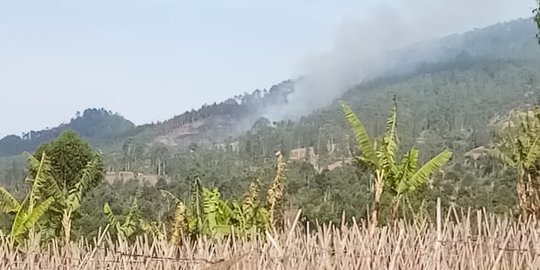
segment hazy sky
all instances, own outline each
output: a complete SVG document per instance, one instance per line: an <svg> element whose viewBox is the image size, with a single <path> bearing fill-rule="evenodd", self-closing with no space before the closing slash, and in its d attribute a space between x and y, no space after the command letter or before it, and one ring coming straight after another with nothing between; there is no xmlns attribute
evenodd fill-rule
<svg viewBox="0 0 540 270"><path fill-rule="evenodd" d="M70 119L75 113L89 107L103 107L118 112L138 124L170 118L187 110L259 88L268 88L277 82L303 74L303 64L321 52L332 50L339 29L377 10L406 6L407 0L331 0L195 0L191 1L145 0L80 0L48 1L0 0L0 137L9 134L55 126ZM513 0L513 4L483 23L487 23L529 16L533 1ZM489 4L498 5L495 0Z"/></svg>

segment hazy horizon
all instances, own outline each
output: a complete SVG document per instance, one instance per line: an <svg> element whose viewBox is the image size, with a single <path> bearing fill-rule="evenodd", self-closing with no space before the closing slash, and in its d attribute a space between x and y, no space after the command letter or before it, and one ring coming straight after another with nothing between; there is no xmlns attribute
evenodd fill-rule
<svg viewBox="0 0 540 270"><path fill-rule="evenodd" d="M102 107L120 114L137 124L141 124L164 120L185 111L257 89L269 88L274 84L312 71L314 59L320 62L319 55L341 49L344 30L349 36L365 26L366 19L375 13L396 9L414 16L415 5L427 4L421 0L395 1L389 0L383 2L342 0L331 2L301 0L297 2L228 0L216 2L210 1L176 1L161 0L150 3L143 1L56 1L45 3L34 1L0 1L0 86L3 103L0 107L0 137L55 126L70 119L78 111L93 107ZM489 7L482 11L473 8L453 26L441 30L438 36L462 32L504 21L530 16L533 1L523 1L518 4L508 0L499 0L500 8ZM456 12L467 1L460 0L446 3L455 6ZM419 40L433 35L418 35ZM353 38L347 45L359 42ZM414 4L404 9L405 2ZM446 17L455 17L449 11ZM488 0L478 0L481 5Z"/></svg>

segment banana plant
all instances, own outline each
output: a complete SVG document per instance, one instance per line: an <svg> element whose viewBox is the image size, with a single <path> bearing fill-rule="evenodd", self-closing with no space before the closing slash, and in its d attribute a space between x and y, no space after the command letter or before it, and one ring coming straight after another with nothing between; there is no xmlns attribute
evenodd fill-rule
<svg viewBox="0 0 540 270"><path fill-rule="evenodd" d="M382 137L378 141L371 138L363 124L350 107L346 103L341 103L343 112L351 127L361 153L356 159L358 163L366 167L372 174L375 182L374 201L371 212L371 224L377 227L379 220L379 216L381 197L386 187L389 188L395 192L395 202L394 209L399 206L400 197L405 193L413 191L426 183L430 176L446 164L451 157L452 153L446 150L437 155L436 157L417 170L418 156L418 150L412 149L402 158L401 163L397 161L398 148L399 144L397 132L397 105L394 97L394 102L386 122L386 131Z"/></svg>
<svg viewBox="0 0 540 270"><path fill-rule="evenodd" d="M55 199L52 209L56 213L61 216L61 225L63 232L65 245L69 244L71 237L71 232L72 216L80 207L82 198L91 185L92 185L96 175L101 173L101 155L96 155L93 159L88 162L81 173L81 178L72 189L66 190L60 187L57 182L51 177L46 177L46 182L47 188L44 190L46 195ZM30 154L29 162L32 169L34 169L39 165L39 161ZM54 230L60 224L52 224L50 229Z"/></svg>
<svg viewBox="0 0 540 270"><path fill-rule="evenodd" d="M111 227L115 228L119 238L126 240L130 239L132 235L134 235L140 228L142 231L142 224L141 220L138 215L139 209L137 198L134 198L127 215L123 216L115 215L112 210L109 204L105 203L103 210L108 220Z"/></svg>
<svg viewBox="0 0 540 270"><path fill-rule="evenodd" d="M211 190L201 185L199 177L195 176L192 180L192 186L190 200L190 206L187 210L186 217L187 232L193 236L205 235L211 237L218 237L230 234L231 232L231 227L232 211L228 202L221 199L221 195L218 189L213 189Z"/></svg>
<svg viewBox="0 0 540 270"><path fill-rule="evenodd" d="M258 183L252 183L248 192L241 203L233 201L222 200L219 190L206 188L201 185L198 179L194 179L193 185L195 194L191 195L191 203L189 207L180 199L168 191L162 190L162 195L170 201L174 202L175 206L175 217L172 232L171 242L175 244L181 244L184 237L188 235L194 237L205 236L215 238L223 237L232 233L232 229L237 234L245 235L249 234L251 229L255 228L260 231L268 227L270 223L269 212L260 202L260 189Z"/></svg>
<svg viewBox="0 0 540 270"><path fill-rule="evenodd" d="M374 195L374 201L371 212L371 222L373 226L378 226L378 212L379 214L381 196L384 188L385 179L387 178L386 174L389 168L386 165L390 163L385 160L388 155L383 153L381 156L382 148L369 135L363 124L349 106L342 102L341 104L344 113L352 129L359 148L361 151L361 155L356 157L357 162L367 167L372 173L374 177L375 186ZM388 130L387 135L392 136L394 130ZM390 142L394 141L387 138L386 141ZM391 116L389 120L393 117Z"/></svg>
<svg viewBox="0 0 540 270"><path fill-rule="evenodd" d="M32 233L34 229L39 222L42 216L50 209L51 205L54 201L54 197L46 197L44 196L48 180L51 176L51 167L44 154L43 154L40 161L35 164L37 173L33 179L27 179L32 185L30 192L26 196L24 200L20 202L11 194L5 189L0 187L0 211L15 215L15 217L11 227L11 231L10 235L16 242L21 243L24 238L30 233Z"/></svg>
<svg viewBox="0 0 540 270"><path fill-rule="evenodd" d="M397 165L396 174L391 175L390 187L394 194L394 205L392 211L392 217L395 219L401 202L404 196L406 196L426 184L431 176L438 171L449 161L452 156L452 152L445 150L424 164L422 167L418 168L419 152L418 150L413 148L402 158L401 162Z"/></svg>
<svg viewBox="0 0 540 270"><path fill-rule="evenodd" d="M533 215L540 216L540 108L537 107L530 110L513 114L503 130L503 135L499 137L496 147L490 153L507 165L515 169L517 173L516 183L519 206L521 211L524 216Z"/></svg>
<svg viewBox="0 0 540 270"><path fill-rule="evenodd" d="M221 194L217 188L212 189L202 188L203 206L203 212L205 216L206 222L206 227L205 229L208 234L218 237L225 236L231 233L233 222L233 215L232 210L227 201L221 199Z"/></svg>
<svg viewBox="0 0 540 270"><path fill-rule="evenodd" d="M211 190L202 186L195 196L196 200L192 202L191 207L187 212L187 230L192 236L205 235L211 237L219 237L227 235L231 233L232 219L232 211L228 203L228 202L222 200L218 189L213 189Z"/></svg>
<svg viewBox="0 0 540 270"><path fill-rule="evenodd" d="M259 232L261 232L270 227L271 223L270 216L270 211L260 202L260 186L258 182L252 182L249 189L245 194L241 204L237 202L232 202L233 214L236 223L235 230L241 234L248 235L255 229Z"/></svg>
<svg viewBox="0 0 540 270"><path fill-rule="evenodd" d="M119 238L125 240L130 240L133 236L137 234L150 233L155 239L163 239L164 235L161 231L158 223L154 221L148 221L140 216L140 208L137 200L142 196L143 192L142 189L138 189L135 195L132 199L131 205L127 214L121 215L114 214L108 202L104 204L103 211L108 220L110 226L114 228Z"/></svg>
<svg viewBox="0 0 540 270"><path fill-rule="evenodd" d="M0 212L9 214L14 213L16 213L20 208L20 204L18 200L14 198L15 197L4 188L0 186Z"/></svg>
<svg viewBox="0 0 540 270"><path fill-rule="evenodd" d="M173 201L175 206L174 222L172 230L171 244L172 243L180 246L185 236L186 224L186 215L187 209L183 201L181 200L170 192L166 190L161 190L162 196L168 199Z"/></svg>
<svg viewBox="0 0 540 270"><path fill-rule="evenodd" d="M276 169L276 173L268 190L267 194L267 198L269 218L269 225L273 228L283 225L282 207L281 206L282 202L287 178L286 175L286 162L281 152L279 150L276 154L277 162Z"/></svg>

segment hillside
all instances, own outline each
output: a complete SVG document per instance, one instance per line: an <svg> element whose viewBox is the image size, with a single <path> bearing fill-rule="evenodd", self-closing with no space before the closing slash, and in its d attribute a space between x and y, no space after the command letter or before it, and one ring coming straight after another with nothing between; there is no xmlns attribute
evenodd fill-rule
<svg viewBox="0 0 540 270"><path fill-rule="evenodd" d="M196 144L202 146L211 147L233 137L237 137L247 130L260 116L264 114L267 108L280 104L287 104L287 96L294 91L294 82L289 79L271 87L270 89L256 90L250 93L245 93L226 100L220 103L206 104L197 110L188 111L163 122L152 125L146 125L141 133L136 135L135 138L141 138L147 144L162 144L168 147L184 150L192 144Z"/></svg>
<svg viewBox="0 0 540 270"><path fill-rule="evenodd" d="M451 96L464 104L452 104L453 108L461 106L471 109L485 106L488 101L494 108L481 113L484 118L497 117L516 107L536 102L530 98L538 93L537 85L538 77L536 69L540 59L540 51L534 38L535 30L534 24L529 20L523 19L491 26L419 45L395 53L393 68L388 69L385 74L362 83L350 90L343 97L335 96L359 107L369 108L377 104L388 104L394 94L408 107L407 100L413 98L420 106L414 106L409 108L423 109L421 117L426 121L426 113L435 106L451 106L445 100ZM290 95L294 92L295 86L302 78L277 84L268 90L258 90L238 96L217 104L205 105L200 109L185 113L163 122L147 126L130 139L131 143L149 146L162 146L182 152L189 152L193 145L202 146L206 148L222 148L228 144L238 145L238 138L248 134L257 128L257 123L275 124L288 120L274 117L273 111L295 111L290 108L299 104L289 102ZM314 114L303 118L332 118L339 119L337 115L330 116L327 110L336 110L336 105L327 108L313 108ZM295 138L297 147L310 145L316 130L312 130L311 137L301 142ZM307 125L301 121L302 115L297 115L291 128ZM419 87L428 95L431 90L435 91L427 100L417 93ZM384 114L387 106L380 106L378 114ZM460 99L472 95L478 99ZM295 148L290 143L285 148ZM430 126L421 128L431 130ZM318 127L325 123L316 123Z"/></svg>
<svg viewBox="0 0 540 270"><path fill-rule="evenodd" d="M74 130L94 145L98 146L111 144L116 140L121 139L128 132L133 130L135 125L118 114L113 113L104 109L86 109L82 114L78 114L66 124L62 124L56 127L50 129L35 131L29 131L21 136L13 135L6 136L0 140L0 156L6 156L17 155L25 151L34 151L38 146L55 138L61 133L66 130Z"/></svg>

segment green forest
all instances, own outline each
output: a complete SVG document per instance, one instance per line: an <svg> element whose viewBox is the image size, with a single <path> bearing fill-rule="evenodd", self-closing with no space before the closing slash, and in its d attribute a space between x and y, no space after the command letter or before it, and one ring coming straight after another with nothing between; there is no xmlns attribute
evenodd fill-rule
<svg viewBox="0 0 540 270"><path fill-rule="evenodd" d="M343 219L369 220L371 224L382 225L401 219L432 218L438 197L446 207L484 210L491 213L515 218L540 214L540 91L540 50L534 38L537 29L527 20L519 20L469 32L460 36L460 46L437 63L425 63L412 72L393 73L355 85L326 108L315 108L313 113L292 119L272 119L265 111L287 105L287 98L294 90L295 80L287 80L267 90L258 90L181 114L166 121L137 126L120 115L103 109L88 109L56 128L5 137L0 142L0 230L20 243L38 231L42 242L62 239L67 243L73 239L97 237L105 227L117 238L133 240L138 236L149 235L178 243L187 238L227 236L233 234L249 237L284 226L301 209L300 223L339 223ZM441 41L451 43L457 37L450 37ZM476 49L485 45L480 54Z"/></svg>

